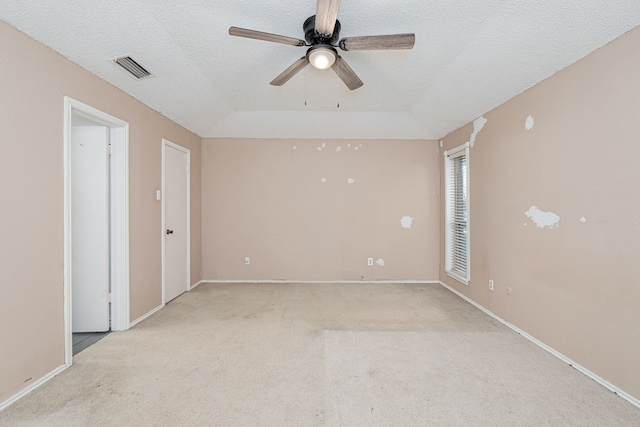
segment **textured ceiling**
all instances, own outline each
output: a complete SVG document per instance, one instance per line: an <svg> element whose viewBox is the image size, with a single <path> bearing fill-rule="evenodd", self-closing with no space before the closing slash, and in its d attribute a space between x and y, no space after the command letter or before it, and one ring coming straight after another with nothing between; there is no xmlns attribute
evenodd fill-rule
<svg viewBox="0 0 640 427"><path fill-rule="evenodd" d="M42 0L0 0L0 18L26 33L202 137L369 138L438 139L562 69L634 27L640 25L640 0L463 0L432 2L421 0L342 0L338 17L342 25L341 37L415 32L417 41L413 50L393 51L353 51L340 53L364 82L364 86L350 92L331 70L320 71L308 66L282 87L270 86L270 81L306 52L304 48L228 36L230 25L304 39L301 23L315 12L316 0L107 0L60 1ZM110 61L129 54L155 75L139 82Z"/></svg>

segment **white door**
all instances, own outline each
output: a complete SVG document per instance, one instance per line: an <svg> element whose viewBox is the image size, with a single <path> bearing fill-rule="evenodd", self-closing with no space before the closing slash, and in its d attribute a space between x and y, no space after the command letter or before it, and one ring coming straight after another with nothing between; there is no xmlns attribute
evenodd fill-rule
<svg viewBox="0 0 640 427"><path fill-rule="evenodd" d="M105 126L73 126L72 130L71 151L71 242L72 332L103 332L110 330L109 319L109 167L108 149L109 129Z"/></svg>
<svg viewBox="0 0 640 427"><path fill-rule="evenodd" d="M164 228L163 232L164 240L164 293L166 303L188 290L189 280L189 219L188 215L189 197L189 151L165 140L163 144L164 156L164 176L163 180L164 196Z"/></svg>

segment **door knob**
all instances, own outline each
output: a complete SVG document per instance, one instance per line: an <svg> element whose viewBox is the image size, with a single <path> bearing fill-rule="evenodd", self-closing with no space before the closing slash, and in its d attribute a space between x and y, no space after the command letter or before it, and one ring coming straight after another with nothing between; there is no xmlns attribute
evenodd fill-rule
<svg viewBox="0 0 640 427"><path fill-rule="evenodd" d="M173 234L174 231L169 229L167 229L166 232L167 235L172 234Z"/></svg>

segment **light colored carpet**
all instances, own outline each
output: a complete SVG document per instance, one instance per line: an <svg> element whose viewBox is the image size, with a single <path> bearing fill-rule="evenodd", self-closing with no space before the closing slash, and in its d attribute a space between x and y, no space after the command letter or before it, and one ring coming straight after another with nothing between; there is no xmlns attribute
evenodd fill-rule
<svg viewBox="0 0 640 427"><path fill-rule="evenodd" d="M204 284L168 304L165 308L127 332L112 333L74 358L74 366L0 413L0 425L17 426L219 426L516 426L640 426L640 410L505 327L438 285L370 284Z"/></svg>

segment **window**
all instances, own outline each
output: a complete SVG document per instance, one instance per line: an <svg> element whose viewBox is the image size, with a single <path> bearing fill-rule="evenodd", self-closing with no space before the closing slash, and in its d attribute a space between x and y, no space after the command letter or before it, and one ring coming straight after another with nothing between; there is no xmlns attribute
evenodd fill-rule
<svg viewBox="0 0 640 427"><path fill-rule="evenodd" d="M469 150L468 143L445 152L445 207L446 211L445 270L447 274L466 284L470 281L469 244L469 173L468 158Z"/></svg>

